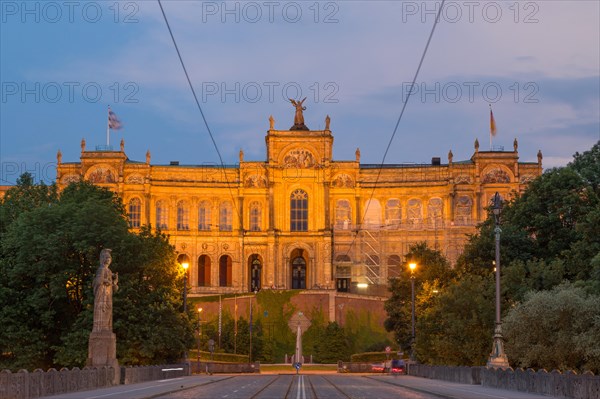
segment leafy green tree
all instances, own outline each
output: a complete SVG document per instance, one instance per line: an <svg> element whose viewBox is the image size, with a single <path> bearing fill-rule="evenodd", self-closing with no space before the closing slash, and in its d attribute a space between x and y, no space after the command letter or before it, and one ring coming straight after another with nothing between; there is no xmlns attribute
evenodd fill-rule
<svg viewBox="0 0 600 399"><path fill-rule="evenodd" d="M344 328L340 326L335 322L329 322L316 346L316 358L319 363L336 363L340 360L349 360L351 355L348 340Z"/></svg>
<svg viewBox="0 0 600 399"><path fill-rule="evenodd" d="M598 141L590 150L583 153L575 152L574 159L569 165L571 167L582 177L584 181L594 189L599 196L600 194L600 171L600 141Z"/></svg>
<svg viewBox="0 0 600 399"><path fill-rule="evenodd" d="M565 282L551 290L528 293L524 301L510 310L504 320L504 334L507 340L506 349L509 358L515 366L532 368L590 370L596 373L600 370L600 296L587 294L583 288Z"/></svg>
<svg viewBox="0 0 600 399"><path fill-rule="evenodd" d="M29 173L24 173L16 180L16 185L7 191L0 205L0 234L3 234L9 224L15 221L20 214L34 209L43 205L49 205L57 202L58 198L56 185L47 186L43 182L38 185L34 184L33 176Z"/></svg>
<svg viewBox="0 0 600 399"><path fill-rule="evenodd" d="M138 235L129 232L124 208L120 199L110 191L83 182L70 185L57 197L54 188L32 185L27 176L23 176L18 186L11 190L0 204L1 215L6 216L0 249L0 340L0 368L42 368L66 366L83 366L87 357L87 339L92 326L93 312L92 282L101 248L113 248L113 270L119 273L119 289L114 296L114 329L117 336L118 356L122 363L139 364L162 362L176 359L193 340L192 329L186 315L180 315L182 274L176 266L174 250L164 235L152 233L147 227Z"/></svg>
<svg viewBox="0 0 600 399"><path fill-rule="evenodd" d="M384 306L388 316L384 323L386 330L394 332L397 341L403 350L411 350L412 326L411 318L412 314L411 301L411 272L408 264L414 262L418 265L414 272L415 282L415 314L419 317L430 305L434 291L438 291L450 283L454 274L447 259L438 251L429 249L425 243L419 243L410 247L408 252L405 256L406 261L402 266L400 277L390 280L391 297L387 300Z"/></svg>
<svg viewBox="0 0 600 399"><path fill-rule="evenodd" d="M427 308L420 312L417 322L417 328L416 351L418 360L425 363L451 365L484 365L492 348L492 335L495 313L495 286L492 274L485 276L474 274L465 276L444 288L439 290Z"/></svg>

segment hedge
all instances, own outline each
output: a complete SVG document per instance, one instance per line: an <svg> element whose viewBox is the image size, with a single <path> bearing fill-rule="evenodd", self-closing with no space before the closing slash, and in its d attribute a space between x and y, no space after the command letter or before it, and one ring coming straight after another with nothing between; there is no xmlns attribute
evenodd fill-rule
<svg viewBox="0 0 600 399"><path fill-rule="evenodd" d="M351 355L351 362L382 362L388 359L386 352L365 352ZM389 359L400 359L396 351L389 354Z"/></svg>

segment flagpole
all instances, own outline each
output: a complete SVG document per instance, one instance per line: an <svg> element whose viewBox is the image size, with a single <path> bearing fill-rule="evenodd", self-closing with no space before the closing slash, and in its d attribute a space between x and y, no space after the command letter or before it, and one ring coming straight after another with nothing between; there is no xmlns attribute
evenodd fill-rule
<svg viewBox="0 0 600 399"><path fill-rule="evenodd" d="M490 139L490 151L492 151L492 131L491 118L490 120L490 131L489 135ZM490 116L492 112L491 105L491 104L489 104L490 112Z"/></svg>
<svg viewBox="0 0 600 399"><path fill-rule="evenodd" d="M108 106L107 122L106 138L107 140L107 150L109 146L109 140L110 134L109 136L110 122L109 118L110 114L110 106Z"/></svg>

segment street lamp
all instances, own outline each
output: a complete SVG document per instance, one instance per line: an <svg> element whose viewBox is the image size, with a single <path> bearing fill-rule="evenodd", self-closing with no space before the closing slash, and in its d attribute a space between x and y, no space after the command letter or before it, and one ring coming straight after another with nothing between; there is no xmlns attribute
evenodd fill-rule
<svg viewBox="0 0 600 399"><path fill-rule="evenodd" d="M198 307L198 336L197 351L197 355L198 373L200 373L200 359L201 339L202 332L201 327L201 313L204 309L202 307Z"/></svg>
<svg viewBox="0 0 600 399"><path fill-rule="evenodd" d="M411 361L414 361L415 330L415 280L414 271L418 265L413 262L409 263L409 267L411 271L411 277L410 275L411 283L411 314L412 327L411 346L411 353L410 355Z"/></svg>
<svg viewBox="0 0 600 399"><path fill-rule="evenodd" d="M493 199L493 208L492 206L495 224L494 234L495 232L495 263L496 285L496 321L495 330L493 338L493 348L488 361L487 366L497 368L508 368L509 366L508 359L504 351L504 342L502 334L502 330L500 300L500 236L501 232L500 225L500 215L502 208L502 199L499 193L496 192Z"/></svg>
<svg viewBox="0 0 600 399"><path fill-rule="evenodd" d="M180 265L183 267L184 271L184 282L183 301L183 312L187 314L187 270L189 267L189 263L185 262Z"/></svg>

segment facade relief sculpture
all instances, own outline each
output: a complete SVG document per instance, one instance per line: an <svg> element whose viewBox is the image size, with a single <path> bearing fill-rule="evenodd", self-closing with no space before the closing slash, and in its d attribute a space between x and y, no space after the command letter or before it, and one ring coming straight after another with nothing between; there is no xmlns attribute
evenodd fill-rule
<svg viewBox="0 0 600 399"><path fill-rule="evenodd" d="M92 183L96 184L101 183L115 183L116 179L113 173L109 168L103 167L97 167L89 174L87 180Z"/></svg>
<svg viewBox="0 0 600 399"><path fill-rule="evenodd" d="M333 179L332 184L333 187L344 188L353 188L354 186L354 182L351 176L350 175L341 173L343 174L339 174Z"/></svg>
<svg viewBox="0 0 600 399"><path fill-rule="evenodd" d="M286 155L283 160L284 166L287 168L307 168L314 167L316 163L313 156L311 152L307 150L302 148L290 150Z"/></svg>
<svg viewBox="0 0 600 399"><path fill-rule="evenodd" d="M245 181L245 187L248 188L263 188L267 187L267 180L265 176L261 175L254 174L249 176L248 176Z"/></svg>
<svg viewBox="0 0 600 399"><path fill-rule="evenodd" d="M482 184L495 183L510 183L510 177L508 173L501 168L493 168L486 173L482 179Z"/></svg>

